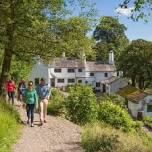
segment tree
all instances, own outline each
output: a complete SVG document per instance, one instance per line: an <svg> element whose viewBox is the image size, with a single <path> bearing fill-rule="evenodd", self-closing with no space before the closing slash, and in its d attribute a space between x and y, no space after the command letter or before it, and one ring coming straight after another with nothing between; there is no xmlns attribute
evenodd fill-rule
<svg viewBox="0 0 152 152"><path fill-rule="evenodd" d="M0 43L4 51L4 54L2 64L2 69L0 81L1 83L1 88L3 87L6 80L6 75L8 75L10 71L11 63L13 56L15 56L19 59L28 61L32 59L36 56L39 56L44 59L51 56L56 56L57 52L54 51L61 49L62 50L61 46L65 46L65 40L62 40L63 36L57 34L57 28L61 23L61 21L65 22L69 17L71 11L66 8L71 8L68 6L73 4L71 0L44 0L40 1L36 0L31 1L27 0L1 0L0 5ZM82 19L89 14L92 10L85 12L84 9L86 4L88 8L89 6L87 5L89 1L85 0L80 1L76 0L73 2L77 2L78 6L80 4L81 9L80 13ZM84 36L78 41L84 42L86 38L89 44L90 40ZM84 43L82 43L82 48L84 47ZM74 37L76 41L77 37ZM83 1L86 2L87 3L83 3ZM68 24L68 20L67 22L66 26ZM80 44L78 43L77 47ZM79 36L79 34L76 35ZM89 21L89 16L88 19ZM74 31L70 32L71 33ZM77 46L72 46L75 47Z"/></svg>
<svg viewBox="0 0 152 152"><path fill-rule="evenodd" d="M132 82L132 85L135 86L137 82L139 88L142 89L144 89L150 85L152 80L152 43L148 41L140 39L133 41L132 42L125 51L123 51L120 57L120 64L119 68L124 72L124 76L131 78Z"/></svg>
<svg viewBox="0 0 152 152"><path fill-rule="evenodd" d="M111 17L105 16L100 19L100 23L97 25L95 30L93 34L93 35L97 42L96 46L94 47L97 54L97 60L103 60L101 61L106 62L108 59L108 52L112 49L114 50L116 57L116 62L120 53L128 44L128 40L125 34L125 32L127 28L122 24L120 24L118 19L113 17Z"/></svg>
<svg viewBox="0 0 152 152"><path fill-rule="evenodd" d="M147 23L147 19L152 15L152 4L151 0L124 0L123 4L120 6L125 6L126 8L130 6L131 4L134 8L133 13L131 17L133 20L138 21L140 19L144 19Z"/></svg>

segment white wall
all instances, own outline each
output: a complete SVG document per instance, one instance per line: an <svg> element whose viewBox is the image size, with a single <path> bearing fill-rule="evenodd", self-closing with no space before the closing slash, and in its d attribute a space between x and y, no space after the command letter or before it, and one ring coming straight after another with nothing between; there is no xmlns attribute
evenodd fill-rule
<svg viewBox="0 0 152 152"><path fill-rule="evenodd" d="M110 92L114 93L118 91L122 88L123 88L128 85L128 81L126 79L122 78L119 79L110 84Z"/></svg>
<svg viewBox="0 0 152 152"><path fill-rule="evenodd" d="M31 74L29 76L29 80L33 81L34 82L35 82L35 78L40 78L38 79L42 78L45 78L47 84L48 82L49 84L48 74L48 70L47 66L40 62L38 63L36 63L33 68Z"/></svg>
<svg viewBox="0 0 152 152"><path fill-rule="evenodd" d="M140 111L142 107L142 105L141 101L137 104L134 103L130 101L128 101L128 109L130 110L133 117L137 118L138 111Z"/></svg>

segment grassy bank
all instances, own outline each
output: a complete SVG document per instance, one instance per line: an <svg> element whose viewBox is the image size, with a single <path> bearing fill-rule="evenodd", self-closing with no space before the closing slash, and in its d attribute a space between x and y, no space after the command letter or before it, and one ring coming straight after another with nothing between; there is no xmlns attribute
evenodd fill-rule
<svg viewBox="0 0 152 152"><path fill-rule="evenodd" d="M20 134L20 130L21 128L19 122L20 118L18 112L15 110L10 106L5 104L4 102L0 101L0 152L11 152L12 147L14 143L16 143L17 140Z"/></svg>

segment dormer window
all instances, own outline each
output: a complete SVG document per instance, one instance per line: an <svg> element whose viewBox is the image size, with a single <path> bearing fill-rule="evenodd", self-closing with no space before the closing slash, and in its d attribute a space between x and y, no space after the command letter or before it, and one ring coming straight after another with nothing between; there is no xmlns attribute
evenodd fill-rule
<svg viewBox="0 0 152 152"><path fill-rule="evenodd" d="M53 72L57 73L61 73L61 69L57 68L53 70L55 71Z"/></svg>

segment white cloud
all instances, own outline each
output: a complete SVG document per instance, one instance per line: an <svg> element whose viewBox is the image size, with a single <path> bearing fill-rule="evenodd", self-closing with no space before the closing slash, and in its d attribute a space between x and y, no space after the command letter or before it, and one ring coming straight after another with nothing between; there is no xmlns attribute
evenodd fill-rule
<svg viewBox="0 0 152 152"><path fill-rule="evenodd" d="M118 15L130 17L132 15L134 8L135 7L126 7L128 8L124 7L117 7L119 8L115 9L115 13L120 14Z"/></svg>

